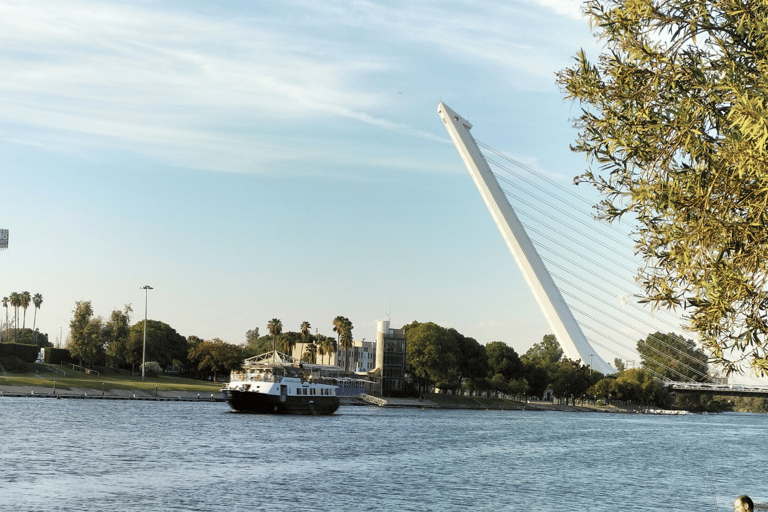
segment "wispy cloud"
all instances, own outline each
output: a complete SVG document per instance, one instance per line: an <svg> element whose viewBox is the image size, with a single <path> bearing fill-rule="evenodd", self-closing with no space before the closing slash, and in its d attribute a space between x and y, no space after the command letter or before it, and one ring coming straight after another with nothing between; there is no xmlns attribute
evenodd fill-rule
<svg viewBox="0 0 768 512"><path fill-rule="evenodd" d="M443 133L436 135L390 110L398 86L408 79L409 67L423 65L407 52L415 45L428 46L436 68L474 60L493 63L512 82L549 82L556 60L544 46L510 37L510 28L525 9L521 3L499 3L478 7L473 2L382 4L371 2L285 2L280 13L261 12L213 17L192 11L172 10L147 4L39 1L4 2L0 7L0 133L15 133L42 128L51 138L57 132L78 133L162 159L173 165L255 173L280 160L317 157L313 148L291 148L287 133L319 120L343 119L422 140L446 141ZM535 0L549 9L568 0ZM316 131L317 138L329 136Z"/></svg>

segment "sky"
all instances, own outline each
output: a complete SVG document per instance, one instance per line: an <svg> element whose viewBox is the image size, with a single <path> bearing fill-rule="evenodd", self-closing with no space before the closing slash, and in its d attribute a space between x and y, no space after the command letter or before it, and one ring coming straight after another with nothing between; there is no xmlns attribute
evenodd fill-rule
<svg viewBox="0 0 768 512"><path fill-rule="evenodd" d="M24 291L44 296L35 324L53 343L66 336L76 301L89 300L100 317L131 304L133 322L147 318L164 321L183 335L243 344L246 331L257 327L265 335L270 318L280 318L284 330L298 330L304 320L321 334L332 335L332 320L340 314L352 320L354 339L375 340L377 320L390 320L392 326L431 321L486 343L503 340L521 354L551 332L438 116L437 105L443 102L473 123L473 136L567 187L587 166L583 156L570 151L578 107L564 98L555 81L556 72L570 65L579 48L594 56L601 50L575 0L439 1L302 1L258 2L132 1L72 2L2 0L0 8L0 228L9 229L9 250L0 251L0 295ZM33 324L34 308L28 309L26 325Z"/></svg>

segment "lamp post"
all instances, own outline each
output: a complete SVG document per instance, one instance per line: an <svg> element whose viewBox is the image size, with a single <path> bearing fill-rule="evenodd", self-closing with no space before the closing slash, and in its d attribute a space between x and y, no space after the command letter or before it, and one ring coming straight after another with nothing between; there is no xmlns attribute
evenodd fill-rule
<svg viewBox="0 0 768 512"><path fill-rule="evenodd" d="M142 382L145 378L145 369L146 343L147 321L147 308L148 294L148 290L153 289L150 285L146 285L140 289L145 289L145 311L144 334L143 344L142 367Z"/></svg>

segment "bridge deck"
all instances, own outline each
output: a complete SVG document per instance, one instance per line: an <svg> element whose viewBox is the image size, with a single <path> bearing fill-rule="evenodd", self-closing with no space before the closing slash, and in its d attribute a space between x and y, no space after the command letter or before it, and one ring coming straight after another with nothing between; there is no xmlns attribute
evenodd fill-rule
<svg viewBox="0 0 768 512"><path fill-rule="evenodd" d="M731 384L717 384L695 383L673 382L667 382L666 384L669 391L674 392L692 394L710 394L732 396L768 397L768 387Z"/></svg>

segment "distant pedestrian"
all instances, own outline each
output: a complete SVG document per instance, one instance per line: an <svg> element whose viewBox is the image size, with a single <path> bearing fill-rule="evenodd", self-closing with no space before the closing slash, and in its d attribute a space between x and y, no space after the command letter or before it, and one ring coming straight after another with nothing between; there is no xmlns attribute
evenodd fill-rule
<svg viewBox="0 0 768 512"><path fill-rule="evenodd" d="M742 495L735 500L734 505L734 512L754 512L754 505L752 500L746 495Z"/></svg>

